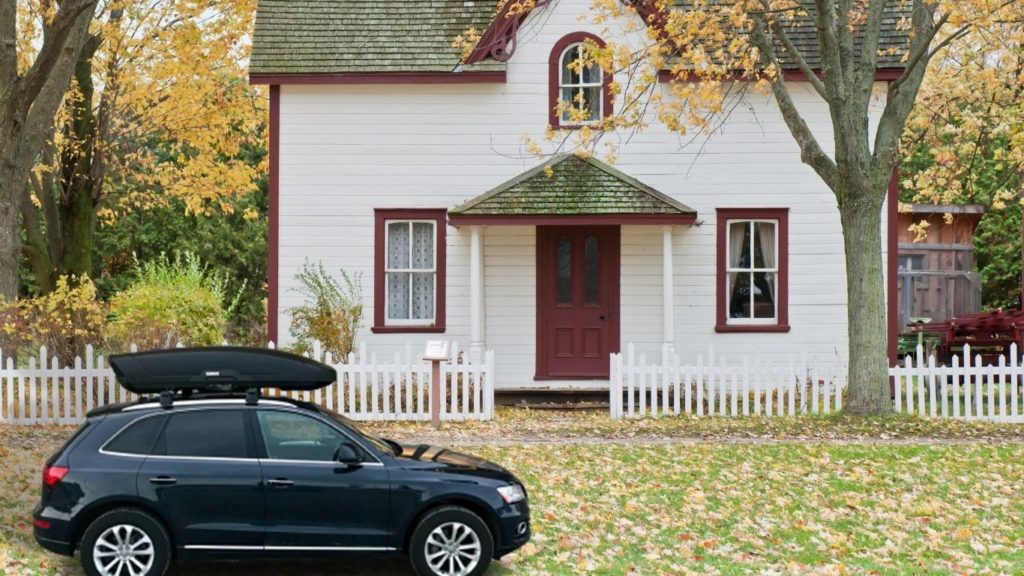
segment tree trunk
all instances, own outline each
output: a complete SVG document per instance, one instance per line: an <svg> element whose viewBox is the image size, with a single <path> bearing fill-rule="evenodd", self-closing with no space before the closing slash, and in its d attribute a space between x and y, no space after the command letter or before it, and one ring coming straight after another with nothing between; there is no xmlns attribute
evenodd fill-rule
<svg viewBox="0 0 1024 576"><path fill-rule="evenodd" d="M19 200L26 182L22 176L21 185L17 186L15 178L22 175L16 169L14 159L0 156L0 298L10 301L17 299L19 286L18 269L22 251L19 216ZM13 147L0 146L0 155ZM13 140L14 137L2 134L0 138Z"/></svg>
<svg viewBox="0 0 1024 576"><path fill-rule="evenodd" d="M881 212L884 195L872 190L847 191L840 195L840 209L844 240L848 299L849 380L847 412L858 414L892 412L892 407L888 374L886 315L884 292L881 229Z"/></svg>

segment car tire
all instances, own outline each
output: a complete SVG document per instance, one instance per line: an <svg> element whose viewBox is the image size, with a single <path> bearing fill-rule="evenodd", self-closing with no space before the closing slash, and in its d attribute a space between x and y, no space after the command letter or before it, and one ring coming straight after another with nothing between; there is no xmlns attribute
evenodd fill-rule
<svg viewBox="0 0 1024 576"><path fill-rule="evenodd" d="M481 576L487 569L493 556L494 544L492 535L486 524L478 515L460 506L442 506L428 512L418 523L411 537L409 553L412 565L419 576Z"/></svg>
<svg viewBox="0 0 1024 576"><path fill-rule="evenodd" d="M87 527L81 540L80 557L83 570L90 576L164 576L170 561L170 539L162 524L150 514L134 508L120 508L102 514Z"/></svg>

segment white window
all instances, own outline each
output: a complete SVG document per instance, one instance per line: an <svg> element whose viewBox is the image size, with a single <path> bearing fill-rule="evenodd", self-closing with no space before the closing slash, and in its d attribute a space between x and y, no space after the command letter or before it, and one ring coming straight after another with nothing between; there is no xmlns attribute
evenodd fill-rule
<svg viewBox="0 0 1024 576"><path fill-rule="evenodd" d="M386 225L386 258L385 273L386 323L394 325L430 325L435 321L437 269L436 258L436 220L387 220Z"/></svg>
<svg viewBox="0 0 1024 576"><path fill-rule="evenodd" d="M772 324L777 323L779 265L778 220L728 220L727 249L727 297L728 323L749 324Z"/></svg>
<svg viewBox="0 0 1024 576"><path fill-rule="evenodd" d="M587 56L584 42L572 44L565 49L560 57L559 76L559 96L561 107L560 122L564 124L575 124L595 122L601 120L603 108L603 71L599 65Z"/></svg>

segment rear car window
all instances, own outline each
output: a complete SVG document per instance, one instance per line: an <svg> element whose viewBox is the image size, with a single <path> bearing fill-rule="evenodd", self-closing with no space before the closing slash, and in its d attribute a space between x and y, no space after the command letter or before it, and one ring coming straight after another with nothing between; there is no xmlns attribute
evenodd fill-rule
<svg viewBox="0 0 1024 576"><path fill-rule="evenodd" d="M161 435L154 453L170 456L225 458L248 458L244 412L238 410L201 410L170 415L168 422Z"/></svg>
<svg viewBox="0 0 1024 576"><path fill-rule="evenodd" d="M165 419L163 415L144 417L127 426L104 447L104 451L125 454L149 455L151 451L159 433L163 427Z"/></svg>

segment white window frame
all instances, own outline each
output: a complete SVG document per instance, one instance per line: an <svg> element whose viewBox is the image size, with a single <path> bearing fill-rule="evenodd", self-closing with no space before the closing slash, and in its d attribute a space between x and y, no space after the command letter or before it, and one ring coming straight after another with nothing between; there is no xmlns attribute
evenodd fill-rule
<svg viewBox="0 0 1024 576"><path fill-rule="evenodd" d="M433 219L384 219L384 235L385 239L384 254L384 312L385 326L431 326L436 322L437 312L437 261L438 253L437 230L438 222ZM390 318L390 277L391 273L410 273L409 292L409 311L412 316L413 304L413 294L411 274L433 273L433 315L430 319ZM431 225L431 241L433 245L432 253L433 257L430 269L409 268L401 269L394 269L389 267L390 244L390 224L403 223L409 226L409 262L411 267L412 262L413 224L422 223Z"/></svg>
<svg viewBox="0 0 1024 576"><path fill-rule="evenodd" d="M779 321L779 302L780 268L779 239L780 221L776 219L764 218L737 218L726 220L726 229L725 234L726 246L725 259L726 282L725 299L726 323L730 325L777 325ZM774 274L773 306L774 316L770 318L732 318L730 312L731 288L729 283L730 273L749 273L751 277L751 286L753 286L753 273L764 272ZM754 227L755 223L770 223L774 225L775 257L775 268L754 268ZM746 268L734 268L730 260L731 250L731 228L734 223L748 223L751 241L749 259L752 267ZM750 309L753 314L754 308L754 292L750 290Z"/></svg>
<svg viewBox="0 0 1024 576"><path fill-rule="evenodd" d="M559 56L558 63L558 90L557 99L562 102L563 88L569 88L574 90L574 95L569 104L582 111L581 103L574 102L576 97L584 88L592 88L597 87L599 96L597 110L597 119L585 121L578 123L570 119L564 119L559 112L559 122L575 125L587 125L601 122L604 118L604 71L595 62L594 67L598 68L599 76L598 82L583 82L583 70L580 71L580 84L565 83L565 69L564 60L567 53L574 49L585 50L584 42L576 42L566 47ZM578 55L573 61L579 59Z"/></svg>

